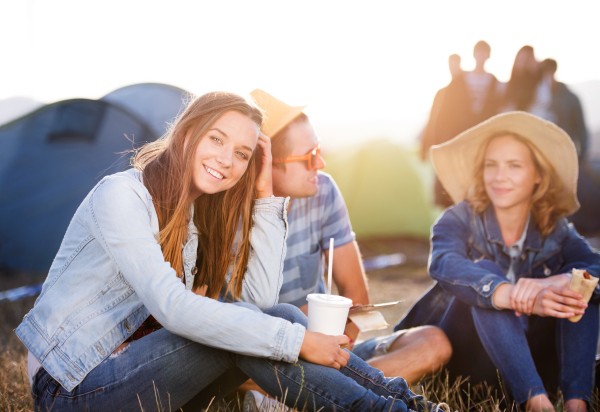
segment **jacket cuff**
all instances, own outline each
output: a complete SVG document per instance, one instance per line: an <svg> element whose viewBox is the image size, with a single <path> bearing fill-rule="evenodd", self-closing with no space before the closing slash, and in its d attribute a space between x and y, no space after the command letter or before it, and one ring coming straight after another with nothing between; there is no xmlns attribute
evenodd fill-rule
<svg viewBox="0 0 600 412"><path fill-rule="evenodd" d="M493 296L498 286L502 285L500 284L510 283L507 279L494 274L489 274L480 281L475 285L475 289L479 296L478 299L479 306L483 308L490 309L502 310L494 305L493 300Z"/></svg>
<svg viewBox="0 0 600 412"><path fill-rule="evenodd" d="M253 214L265 213L270 214L274 214L278 216L283 220L287 220L287 209L290 201L290 197L282 198L284 197L270 197L266 198L262 198L256 199L254 203Z"/></svg>
<svg viewBox="0 0 600 412"><path fill-rule="evenodd" d="M272 359L278 360L290 363L296 363L299 358L299 354L305 334L306 330L300 323L291 323L282 319L281 325L277 342Z"/></svg>

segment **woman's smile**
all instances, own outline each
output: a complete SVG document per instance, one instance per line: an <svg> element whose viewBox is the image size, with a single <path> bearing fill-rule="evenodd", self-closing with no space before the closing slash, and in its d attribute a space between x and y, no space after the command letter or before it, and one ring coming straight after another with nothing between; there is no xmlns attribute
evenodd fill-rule
<svg viewBox="0 0 600 412"><path fill-rule="evenodd" d="M529 207L532 195L536 186L541 180L536 168L529 148L509 135L494 138L490 143L486 151L484 165L484 182L488 196L496 209L500 208Z"/></svg>
<svg viewBox="0 0 600 412"><path fill-rule="evenodd" d="M497 195L504 195L509 193L512 192L513 189L507 188L498 188L492 187L492 191Z"/></svg>
<svg viewBox="0 0 600 412"><path fill-rule="evenodd" d="M229 189L237 183L246 171L249 160L257 143L259 130L257 124L245 115L232 110L224 113L201 138L195 150L192 183L190 191L190 198L194 199L204 193L212 194Z"/></svg>
<svg viewBox="0 0 600 412"><path fill-rule="evenodd" d="M214 169L206 165L204 165L204 168L207 173L213 178L217 181L220 181L224 179L225 177L223 173L221 173Z"/></svg>

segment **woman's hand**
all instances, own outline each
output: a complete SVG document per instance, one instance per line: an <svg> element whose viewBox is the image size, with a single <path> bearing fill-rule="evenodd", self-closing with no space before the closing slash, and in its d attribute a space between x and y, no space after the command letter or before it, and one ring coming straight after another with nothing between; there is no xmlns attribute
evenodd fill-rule
<svg viewBox="0 0 600 412"><path fill-rule="evenodd" d="M315 332L311 332L307 330L301 347L299 357L304 360L313 363L334 368L339 370L347 365L350 355L348 352L340 348L340 345L348 345L349 341L346 336L330 336Z"/></svg>
<svg viewBox="0 0 600 412"><path fill-rule="evenodd" d="M568 276L561 274L542 279L526 278L521 278L514 286L510 295L510 306L515 312L517 316L519 316L524 313L528 315L532 314L534 304L539 293L546 288L551 285L562 287L567 287L570 280Z"/></svg>
<svg viewBox="0 0 600 412"><path fill-rule="evenodd" d="M258 172L255 184L255 188L256 198L265 198L273 196L272 177L272 162L271 143L270 138L265 135L260 131L257 146L257 151L256 156L260 156L256 163Z"/></svg>
<svg viewBox="0 0 600 412"><path fill-rule="evenodd" d="M534 304L532 313L541 316L552 316L558 318L569 318L577 315L584 314L584 310L588 306L586 302L580 301L583 297L580 293L574 292L567 288L554 285L550 285L538 294ZM575 306L574 308L567 305Z"/></svg>

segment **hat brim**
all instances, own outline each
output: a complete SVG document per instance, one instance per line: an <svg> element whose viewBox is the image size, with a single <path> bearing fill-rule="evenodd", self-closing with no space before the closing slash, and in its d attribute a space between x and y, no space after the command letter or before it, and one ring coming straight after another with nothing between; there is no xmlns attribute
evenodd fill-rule
<svg viewBox="0 0 600 412"><path fill-rule="evenodd" d="M566 132L553 123L547 121L525 112L510 112L497 115L460 134L448 142L434 146L430 149L431 157L436 173L444 188L455 203L459 203L465 199L468 191L474 183L475 167L476 158L482 146L489 137L503 132L516 134L531 141L554 167L569 196L566 200L570 215L580 208L577 198L578 160L576 149L571 139Z"/></svg>

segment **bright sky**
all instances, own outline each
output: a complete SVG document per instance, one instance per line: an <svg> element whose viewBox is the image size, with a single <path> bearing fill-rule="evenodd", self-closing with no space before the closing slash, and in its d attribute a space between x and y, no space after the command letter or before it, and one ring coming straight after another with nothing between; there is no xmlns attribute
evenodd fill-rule
<svg viewBox="0 0 600 412"><path fill-rule="evenodd" d="M517 49L526 44L534 46L538 60L553 56L559 63L557 78L571 84L600 78L600 35L597 30L600 1L438 1L259 1L155 1L7 0L0 2L0 42L3 59L0 71L0 99L23 95L46 103L73 97L98 98L121 86L143 82L161 82L175 85L196 93L219 89L244 93L259 87L292 104L310 103L307 111L315 123L333 123L420 116L429 108L435 91L448 82L447 57L454 52L462 55L464 70L473 68L472 48L476 41L484 38L492 47L492 57L485 67L503 81L507 81Z"/></svg>

